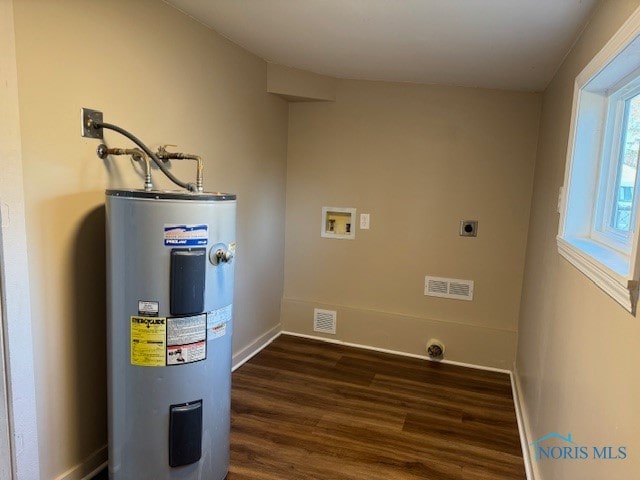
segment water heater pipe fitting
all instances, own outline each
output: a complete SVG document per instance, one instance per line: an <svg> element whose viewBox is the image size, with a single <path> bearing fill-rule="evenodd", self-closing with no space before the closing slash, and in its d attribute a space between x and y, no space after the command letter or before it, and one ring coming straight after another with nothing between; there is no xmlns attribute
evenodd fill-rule
<svg viewBox="0 0 640 480"><path fill-rule="evenodd" d="M116 132L128 138L144 151L154 162L163 173L175 184L192 192L198 191L196 185L192 183L183 182L173 175L158 157L139 139L136 136L124 129L115 125L90 119L88 119L85 126L89 129L98 131L102 129L108 129Z"/></svg>
<svg viewBox="0 0 640 480"><path fill-rule="evenodd" d="M132 149L114 148L109 148L104 144L100 144L97 148L96 152L99 158L104 159L109 155L130 155L135 161L144 162L145 166L145 174L144 191L151 191L153 187L151 176L151 167L149 157L141 150L137 148Z"/></svg>
<svg viewBox="0 0 640 480"><path fill-rule="evenodd" d="M171 145L164 145L159 147L156 154L159 159L166 161L171 159L186 160L194 160L197 162L196 185L196 190L201 193L204 189L203 188L203 171L204 167L203 162L201 157L193 154L184 153L180 152L170 152L166 150L166 147Z"/></svg>

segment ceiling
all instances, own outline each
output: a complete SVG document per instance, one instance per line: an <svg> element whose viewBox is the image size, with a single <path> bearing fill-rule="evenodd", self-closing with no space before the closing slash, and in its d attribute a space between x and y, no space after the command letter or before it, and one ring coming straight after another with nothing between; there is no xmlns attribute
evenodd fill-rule
<svg viewBox="0 0 640 480"><path fill-rule="evenodd" d="M345 78L467 86L513 90L536 91L544 90L589 17L598 0L167 0L173 5L243 47L268 61L327 75Z"/></svg>

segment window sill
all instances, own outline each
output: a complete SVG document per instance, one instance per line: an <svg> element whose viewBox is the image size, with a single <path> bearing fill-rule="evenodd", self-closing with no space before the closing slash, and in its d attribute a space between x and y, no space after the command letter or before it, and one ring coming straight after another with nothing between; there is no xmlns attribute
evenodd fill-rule
<svg viewBox="0 0 640 480"><path fill-rule="evenodd" d="M557 236L558 253L568 261L629 312L635 315L638 293L638 282L629 279L629 257L622 254L590 239L570 237L564 238Z"/></svg>

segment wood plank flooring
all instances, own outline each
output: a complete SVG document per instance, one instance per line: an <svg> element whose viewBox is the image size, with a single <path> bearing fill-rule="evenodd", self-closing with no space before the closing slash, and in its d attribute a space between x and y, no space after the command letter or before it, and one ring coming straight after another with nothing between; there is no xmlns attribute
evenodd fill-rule
<svg viewBox="0 0 640 480"><path fill-rule="evenodd" d="M238 370L232 376L231 465L227 479L284 480L294 479L397 480L525 480L525 474L510 384L508 375L419 360L283 335Z"/></svg>

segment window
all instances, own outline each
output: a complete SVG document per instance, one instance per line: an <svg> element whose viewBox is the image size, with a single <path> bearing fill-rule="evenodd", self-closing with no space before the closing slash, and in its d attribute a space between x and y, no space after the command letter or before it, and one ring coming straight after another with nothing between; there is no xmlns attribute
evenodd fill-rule
<svg viewBox="0 0 640 480"><path fill-rule="evenodd" d="M636 268L638 253L638 205L640 198L640 177L638 170L640 149L640 8L580 74L576 79L566 173L559 204L561 215L558 242L559 253L635 316L638 294L638 280L640 268Z"/></svg>
<svg viewBox="0 0 640 480"><path fill-rule="evenodd" d="M640 92L638 88L638 80L633 80L631 88L627 85L608 97L608 110L604 127L603 144L601 165L595 220L593 227L593 238L627 255L631 253L635 223L636 203L634 194L636 190L638 156L640 149Z"/></svg>

